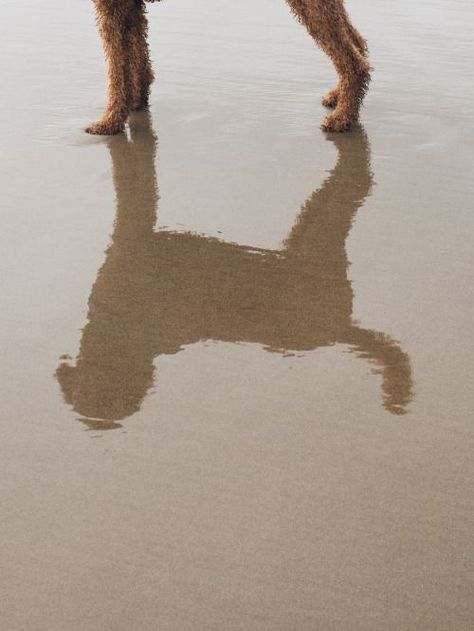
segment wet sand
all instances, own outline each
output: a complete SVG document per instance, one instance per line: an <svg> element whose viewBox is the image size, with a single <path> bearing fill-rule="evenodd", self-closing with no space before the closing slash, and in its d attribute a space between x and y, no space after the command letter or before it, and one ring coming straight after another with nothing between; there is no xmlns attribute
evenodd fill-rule
<svg viewBox="0 0 474 631"><path fill-rule="evenodd" d="M105 70L91 3L3 0L0 10L0 48L3 54L0 247L2 440L0 447L0 627L14 631L382 631L467 631L474 627L472 445L474 348L473 233L474 114L472 8L467 0L347 2L355 21L370 41L375 74L359 128L349 135L328 137L318 129L324 112L319 100L334 81L334 72L280 0L205 2L197 8L192 0L167 1L150 7L151 41L158 74L149 113L135 114L125 135L109 139L90 138L81 130L100 115L105 96Z"/></svg>

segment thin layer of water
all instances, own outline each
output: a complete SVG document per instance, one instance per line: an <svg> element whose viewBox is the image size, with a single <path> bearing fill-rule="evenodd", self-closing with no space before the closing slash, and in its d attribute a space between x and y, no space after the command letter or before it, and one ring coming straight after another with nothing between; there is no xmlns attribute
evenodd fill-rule
<svg viewBox="0 0 474 631"><path fill-rule="evenodd" d="M474 394L469 378L474 368L472 216L474 123L472 8L468 0L346 2L370 43L375 74L359 128L349 136L327 137L317 128L324 113L319 99L335 78L331 68L281 2L168 0L150 6L150 34L158 72L150 113L135 116L125 136L109 139L89 138L82 129L99 115L105 98L105 70L91 3L3 0L0 9L0 49L3 54L1 170L2 200L0 242L2 443L0 447L1 511L0 576L1 626L10 630L129 631L235 630L460 631L472 629L472 414Z"/></svg>

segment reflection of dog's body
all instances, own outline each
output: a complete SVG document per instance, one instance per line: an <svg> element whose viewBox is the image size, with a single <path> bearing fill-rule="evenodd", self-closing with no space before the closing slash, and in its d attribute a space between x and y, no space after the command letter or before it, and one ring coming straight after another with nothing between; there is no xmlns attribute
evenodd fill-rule
<svg viewBox="0 0 474 631"><path fill-rule="evenodd" d="M131 126L131 142L124 136L110 140L117 200L117 217L111 244L90 296L88 322L84 330L76 366L61 364L57 373L66 399L79 414L90 419L122 419L136 412L153 381L154 356L176 353L187 345L206 340L258 343L275 352L307 351L337 343L345 345L376 365L383 374L384 407L392 413L403 413L412 393L408 356L386 335L358 327L352 320L352 288L347 276L348 261L344 245L355 213L364 201L372 184L367 138L360 129L352 137L334 136L340 159L329 178L306 202L282 250L276 251L255 249L193 234L154 231L158 195L154 168L156 143L146 115L134 115Z"/></svg>
<svg viewBox="0 0 474 631"><path fill-rule="evenodd" d="M114 134L123 130L125 121L131 111L146 107L153 77L147 40L147 25L144 0L94 0L97 9L98 21L109 63L109 102L103 118L89 127L88 132L96 134ZM323 129L330 131L346 131L358 118L360 106L370 80L366 42L350 22L342 0L287 0L293 12L319 46L332 60L339 76L339 84L323 98L323 104L336 110L323 121Z"/></svg>

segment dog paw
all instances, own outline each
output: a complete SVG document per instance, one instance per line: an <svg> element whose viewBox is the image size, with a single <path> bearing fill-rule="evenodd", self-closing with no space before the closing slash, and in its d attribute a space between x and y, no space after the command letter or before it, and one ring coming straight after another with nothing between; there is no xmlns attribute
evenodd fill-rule
<svg viewBox="0 0 474 631"><path fill-rule="evenodd" d="M325 95L325 96L322 100L322 105L328 108L333 109L337 106L338 102L339 94L339 90L337 89L333 89Z"/></svg>
<svg viewBox="0 0 474 631"><path fill-rule="evenodd" d="M335 113L325 118L321 126L321 130L328 132L336 132L340 133L348 131L351 129L353 121L346 116L340 115Z"/></svg>
<svg viewBox="0 0 474 631"><path fill-rule="evenodd" d="M115 121L106 120L102 120L96 122L92 124L87 128L86 127L86 132L93 135L115 135L124 131L124 123L119 123Z"/></svg>

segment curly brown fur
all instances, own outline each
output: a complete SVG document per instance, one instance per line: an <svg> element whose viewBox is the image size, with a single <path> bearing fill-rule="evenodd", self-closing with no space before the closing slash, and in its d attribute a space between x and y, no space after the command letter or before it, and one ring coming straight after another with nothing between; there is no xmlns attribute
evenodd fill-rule
<svg viewBox="0 0 474 631"><path fill-rule="evenodd" d="M109 66L109 94L107 108L101 120L91 125L86 131L93 134L112 135L123 131L125 123L131 111L143 108L148 105L149 92L153 77L147 40L147 23L144 0L94 0L96 7L98 24Z"/></svg>
<svg viewBox="0 0 474 631"><path fill-rule="evenodd" d="M364 57L368 57L368 47L367 42L356 29L352 24L345 9L343 0L337 0L338 2L340 14L343 22L346 36L352 43L355 47ZM323 105L329 108L335 108L338 102L340 93L340 83L328 92L322 101Z"/></svg>
<svg viewBox="0 0 474 631"><path fill-rule="evenodd" d="M130 112L147 106L150 87L153 77L147 40L147 24L144 0L95 0L97 20L109 66L109 95L106 110L101 120L93 124L87 129L88 133L109 135L121 132ZM342 0L286 0L296 17L306 28L317 44L331 58L339 77L338 84L323 99L323 105L336 109L323 121L322 128L327 131L346 131L358 120L360 108L370 80L370 66L367 59L368 51L366 42L350 21ZM152 3L156 0L145 0Z"/></svg>
<svg viewBox="0 0 474 631"><path fill-rule="evenodd" d="M337 87L330 91L322 102L329 107L335 107L335 111L324 120L322 127L325 131L333 131L340 132L348 130L359 117L360 106L367 91L370 79L370 66L366 57L367 53L367 46L366 42L350 22L344 7L343 0L287 0L298 20L302 23L319 46L331 58L339 77L339 82Z"/></svg>

